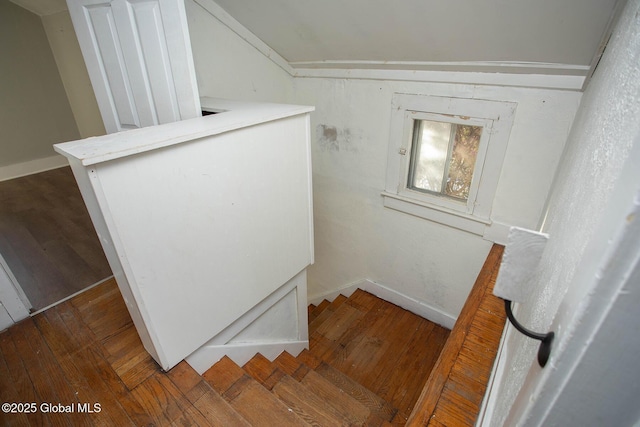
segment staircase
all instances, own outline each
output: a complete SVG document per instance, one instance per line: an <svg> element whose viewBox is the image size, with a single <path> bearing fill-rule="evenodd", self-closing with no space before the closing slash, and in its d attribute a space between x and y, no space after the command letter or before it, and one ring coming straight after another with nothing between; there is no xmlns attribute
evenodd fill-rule
<svg viewBox="0 0 640 427"><path fill-rule="evenodd" d="M0 402L23 402L100 403L102 411L90 413L69 413L0 414L0 425L159 425L201 426L284 425L351 425L474 426L485 391L505 321L503 303L491 293L504 248L494 245L451 332L403 309L360 290L347 298L342 296L309 308L310 349L294 357L284 352L273 363L258 354L241 368L225 357L201 376L184 360L169 371L163 371L143 347L115 281L111 279L0 333Z"/></svg>
<svg viewBox="0 0 640 427"><path fill-rule="evenodd" d="M226 356L200 376L184 362L178 365L167 374L199 412L215 425L234 426L338 426L342 425L375 426L404 425L447 338L449 331L359 289L349 298L340 295L332 302L324 301L317 306L309 305L310 350L304 350L297 358L285 352L271 362L259 353L241 368Z"/></svg>

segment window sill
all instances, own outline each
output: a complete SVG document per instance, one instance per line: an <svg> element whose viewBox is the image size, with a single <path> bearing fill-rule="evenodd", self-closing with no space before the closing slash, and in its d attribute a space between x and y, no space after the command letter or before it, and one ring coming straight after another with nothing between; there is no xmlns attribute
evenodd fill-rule
<svg viewBox="0 0 640 427"><path fill-rule="evenodd" d="M484 235L486 227L491 224L491 220L455 211L391 193L384 191L382 194L385 207L412 215L438 223L481 236Z"/></svg>

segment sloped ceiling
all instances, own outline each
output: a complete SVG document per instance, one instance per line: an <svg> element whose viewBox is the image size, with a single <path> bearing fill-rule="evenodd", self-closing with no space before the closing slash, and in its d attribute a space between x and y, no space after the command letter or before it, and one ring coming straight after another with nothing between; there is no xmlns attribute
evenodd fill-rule
<svg viewBox="0 0 640 427"><path fill-rule="evenodd" d="M321 62L407 62L444 63L485 62L558 64L586 67L590 65L598 49L615 6L616 0L404 0L269 0L214 0L217 4L295 67Z"/></svg>
<svg viewBox="0 0 640 427"><path fill-rule="evenodd" d="M410 69L471 70L478 64L486 71L494 64L518 72L515 67L521 65L524 72L539 69L546 73L586 75L599 52L601 43L605 40L616 5L627 0L320 0L193 0L199 3L215 3L277 53L294 68L346 68ZM67 9L65 0L10 0L43 17Z"/></svg>

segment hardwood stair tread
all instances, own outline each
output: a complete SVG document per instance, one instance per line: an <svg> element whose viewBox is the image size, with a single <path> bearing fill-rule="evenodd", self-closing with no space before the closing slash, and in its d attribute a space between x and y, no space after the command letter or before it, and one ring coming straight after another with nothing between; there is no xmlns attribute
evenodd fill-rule
<svg viewBox="0 0 640 427"><path fill-rule="evenodd" d="M312 311L310 317L309 322L316 318L330 305L330 301L329 301L325 299L319 303Z"/></svg>
<svg viewBox="0 0 640 427"><path fill-rule="evenodd" d="M319 426L346 426L351 425L352 421L347 414L342 414L333 406L329 404L309 388L287 375L283 375L279 381L274 386L272 390L275 395L286 404L302 419L310 425Z"/></svg>
<svg viewBox="0 0 640 427"><path fill-rule="evenodd" d="M214 425L251 426L248 422L200 375L189 365L183 360L166 374L176 386L202 415Z"/></svg>
<svg viewBox="0 0 640 427"><path fill-rule="evenodd" d="M325 299L313 310L312 314L309 319L309 335L326 320L332 317L332 314L342 305L349 300L345 295L339 294L334 300L330 302Z"/></svg>
<svg viewBox="0 0 640 427"><path fill-rule="evenodd" d="M398 411L386 401L373 392L368 389L336 369L323 362L314 370L319 374L337 387L345 392L371 411L375 415L386 421L392 420Z"/></svg>
<svg viewBox="0 0 640 427"><path fill-rule="evenodd" d="M365 425L367 420L371 414L370 410L355 399L337 387L318 373L313 370L309 370L305 376L301 379L300 383L307 387L311 391L325 401L327 405L331 406L341 413L348 414L349 420L351 424L360 425Z"/></svg>
<svg viewBox="0 0 640 427"><path fill-rule="evenodd" d="M247 375L245 375L234 384L223 396L237 412L253 426L308 426L293 410L286 405L272 393L264 388L261 384Z"/></svg>
<svg viewBox="0 0 640 427"><path fill-rule="evenodd" d="M201 375L218 393L223 394L237 381L245 375L245 372L234 362L226 356Z"/></svg>

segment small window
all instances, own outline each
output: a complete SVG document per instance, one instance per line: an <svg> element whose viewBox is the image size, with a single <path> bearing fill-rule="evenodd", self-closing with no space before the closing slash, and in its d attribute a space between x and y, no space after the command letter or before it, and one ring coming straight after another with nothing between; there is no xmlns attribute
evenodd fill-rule
<svg viewBox="0 0 640 427"><path fill-rule="evenodd" d="M468 200L478 150L483 127L426 120L414 120L412 148L407 186L411 189L464 201Z"/></svg>
<svg viewBox="0 0 640 427"><path fill-rule="evenodd" d="M383 194L386 206L422 217L481 234L485 225L490 223L489 217L515 108L513 103L468 99L396 94L393 103L386 190Z"/></svg>

